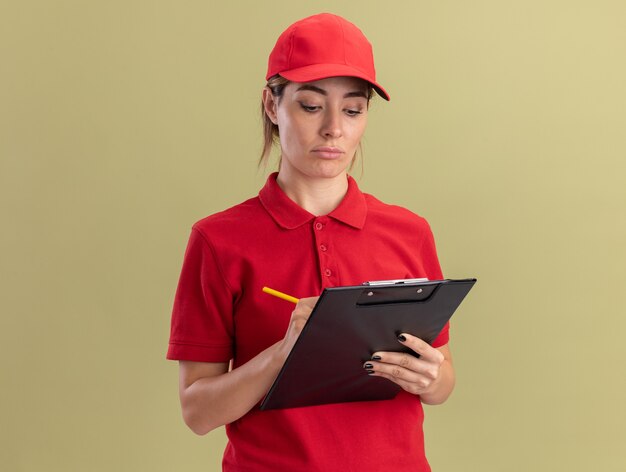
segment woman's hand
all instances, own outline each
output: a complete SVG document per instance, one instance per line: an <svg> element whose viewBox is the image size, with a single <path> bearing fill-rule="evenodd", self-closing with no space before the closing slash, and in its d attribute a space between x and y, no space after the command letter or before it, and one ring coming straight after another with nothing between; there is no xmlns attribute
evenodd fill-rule
<svg viewBox="0 0 626 472"><path fill-rule="evenodd" d="M188 426L198 434L204 434L222 425L236 421L257 405L269 389L301 332L319 297L301 299L293 311L285 337L258 354L243 365L229 371L229 363L213 363L180 361L180 378L179 389L183 416Z"/></svg>
<svg viewBox="0 0 626 472"><path fill-rule="evenodd" d="M280 344L280 351L285 358L286 358L295 343L308 319L319 297L311 297L309 298L301 298L296 305L292 313L288 328L284 338Z"/></svg>
<svg viewBox="0 0 626 472"><path fill-rule="evenodd" d="M420 396L424 403L435 404L443 403L449 396L454 386L454 371L452 365L450 351L448 345L438 348L434 348L419 338L404 333L397 337L400 343L417 353L419 357L407 353L393 352L377 352L372 355L372 359L363 365L369 375L383 377L395 383L408 392Z"/></svg>

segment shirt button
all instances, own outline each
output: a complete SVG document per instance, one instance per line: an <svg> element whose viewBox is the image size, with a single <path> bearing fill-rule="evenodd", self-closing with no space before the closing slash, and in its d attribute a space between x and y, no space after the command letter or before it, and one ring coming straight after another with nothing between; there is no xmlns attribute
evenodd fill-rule
<svg viewBox="0 0 626 472"><path fill-rule="evenodd" d="M323 244L320 245L320 249L322 252L326 252L327 250L327 246Z"/></svg>
<svg viewBox="0 0 626 472"><path fill-rule="evenodd" d="M332 271L330 269L326 269L324 273L326 275L324 276L330 277L332 275Z"/></svg>
<svg viewBox="0 0 626 472"><path fill-rule="evenodd" d="M322 223L318 222L315 225L315 229L318 230L322 230L324 226Z"/></svg>

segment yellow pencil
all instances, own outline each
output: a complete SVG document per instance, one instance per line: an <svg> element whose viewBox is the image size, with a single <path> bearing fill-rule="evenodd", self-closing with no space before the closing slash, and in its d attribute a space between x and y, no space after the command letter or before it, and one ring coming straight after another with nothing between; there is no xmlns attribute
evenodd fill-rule
<svg viewBox="0 0 626 472"><path fill-rule="evenodd" d="M299 299L296 298L278 291L267 287L263 287L262 291L266 293L296 304L298 303Z"/></svg>

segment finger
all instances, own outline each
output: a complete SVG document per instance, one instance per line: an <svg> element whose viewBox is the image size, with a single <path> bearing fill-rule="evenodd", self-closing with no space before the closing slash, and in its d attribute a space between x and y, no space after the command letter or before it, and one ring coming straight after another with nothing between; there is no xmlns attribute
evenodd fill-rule
<svg viewBox="0 0 626 472"><path fill-rule="evenodd" d="M317 302L320 297L318 296L314 296L316 297L308 297L299 299L299 302L302 303L312 306L314 306Z"/></svg>
<svg viewBox="0 0 626 472"><path fill-rule="evenodd" d="M413 394L420 394L424 392L437 380L420 374L414 371L409 370L396 365L380 365L382 364L373 365L374 363L370 362L372 369L366 369L369 375L385 378L393 382L398 385L403 389Z"/></svg>
<svg viewBox="0 0 626 472"><path fill-rule="evenodd" d="M308 298L303 298L299 300L295 307L293 311L294 316L304 316L306 319L309 316L316 304L319 297L310 297Z"/></svg>
<svg viewBox="0 0 626 472"><path fill-rule="evenodd" d="M365 363L364 367L370 375L375 375L382 376L399 381L415 382L420 375L417 371L411 370L397 364L390 364L369 362Z"/></svg>
<svg viewBox="0 0 626 472"><path fill-rule="evenodd" d="M296 306L299 307L305 307L311 310L313 309L317 302L319 298L319 296L317 297L313 297L301 298L298 302Z"/></svg>
<svg viewBox="0 0 626 472"><path fill-rule="evenodd" d="M404 390L410 393L415 395L419 395L425 393L429 388L432 385L433 381L429 379L418 379L414 381L409 381L399 378L383 373L376 374L372 374L372 376L378 376L387 379L396 384Z"/></svg>
<svg viewBox="0 0 626 472"><path fill-rule="evenodd" d="M406 333L403 333L398 336L398 341L405 346L416 352L419 356L425 360L439 363L443 362L444 358L443 354L438 350L419 338Z"/></svg>
<svg viewBox="0 0 626 472"><path fill-rule="evenodd" d="M377 361L372 360L365 363L364 368L369 371L386 374L405 381L414 382L420 378L424 378L434 380L438 377L440 368L439 364L415 358L413 355L405 353L392 353L386 352L381 354L381 359Z"/></svg>

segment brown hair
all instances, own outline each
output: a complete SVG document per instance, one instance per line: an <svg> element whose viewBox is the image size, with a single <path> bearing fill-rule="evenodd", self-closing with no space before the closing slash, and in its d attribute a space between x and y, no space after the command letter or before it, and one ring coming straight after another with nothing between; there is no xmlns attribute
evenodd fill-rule
<svg viewBox="0 0 626 472"><path fill-rule="evenodd" d="M264 142L261 156L259 161L259 165L267 164L267 160L271 152L273 145L278 141L279 133L278 126L272 122L265 111L264 103L261 100L261 112L263 124L263 128ZM269 79L266 86L268 87L278 103L282 97L285 87L289 84L289 80L284 78L279 75L275 75Z"/></svg>
<svg viewBox="0 0 626 472"><path fill-rule="evenodd" d="M273 146L279 140L279 130L277 125L273 123L267 115L263 101L261 101L261 111L263 126L263 131L264 141L261 155L259 161L259 166L266 165ZM285 87L291 82L279 75L274 75L268 80L267 85L278 104L282 98ZM371 84L368 88L368 106L370 101L374 95L374 90ZM359 151L362 155L362 147L359 143Z"/></svg>

